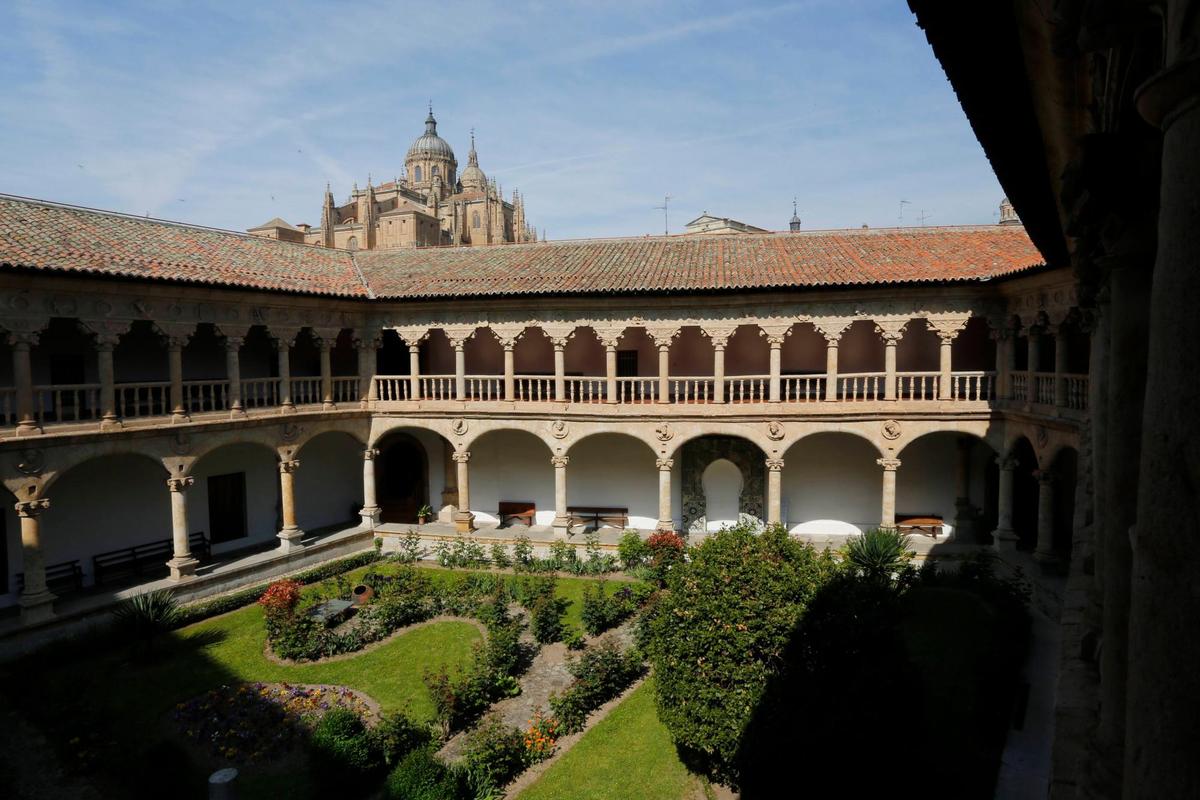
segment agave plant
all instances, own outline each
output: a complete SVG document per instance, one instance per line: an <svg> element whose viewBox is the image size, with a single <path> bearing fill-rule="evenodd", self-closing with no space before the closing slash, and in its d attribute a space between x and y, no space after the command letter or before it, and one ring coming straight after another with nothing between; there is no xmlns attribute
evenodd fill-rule
<svg viewBox="0 0 1200 800"><path fill-rule="evenodd" d="M132 596L118 604L113 611L116 626L132 640L140 643L145 651L149 651L155 638L173 628L179 620L181 613L174 594L166 590L157 590Z"/></svg>
<svg viewBox="0 0 1200 800"><path fill-rule="evenodd" d="M845 549L845 557L855 571L866 579L886 584L891 583L895 575L901 571L913 557L914 553L909 547L908 536L895 529L873 529L849 541Z"/></svg>

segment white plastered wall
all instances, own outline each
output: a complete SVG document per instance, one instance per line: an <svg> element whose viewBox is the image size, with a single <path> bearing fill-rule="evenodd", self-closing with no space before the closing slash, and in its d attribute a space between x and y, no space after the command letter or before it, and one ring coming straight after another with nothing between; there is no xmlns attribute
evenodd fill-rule
<svg viewBox="0 0 1200 800"><path fill-rule="evenodd" d="M628 509L630 528L652 529L656 526L658 514L658 478L654 455L644 443L620 434L600 434L584 438L569 450L570 461L567 470L567 505L624 507Z"/></svg>
<svg viewBox="0 0 1200 800"><path fill-rule="evenodd" d="M301 463L296 475L294 490L296 503L297 524L305 531L356 520L363 504L362 463L362 444L348 434L333 432L317 436L303 446L297 456Z"/></svg>
<svg viewBox="0 0 1200 800"><path fill-rule="evenodd" d="M790 532L812 534L851 534L877 527L881 520L882 468L875 463L878 456L874 446L852 434L822 433L805 437L784 454L785 466L782 477L782 516Z"/></svg>
<svg viewBox="0 0 1200 800"><path fill-rule="evenodd" d="M501 430L486 434L470 445L470 493L471 509L478 522L499 522L497 515L500 502L533 502L536 506L535 523L541 525L550 525L555 517L553 468L550 461L551 453L545 445L530 434L514 431Z"/></svg>
<svg viewBox="0 0 1200 800"><path fill-rule="evenodd" d="M280 521L279 477L276 457L272 451L258 445L239 443L222 447L204 456L191 471L196 481L188 493L189 530L212 534L208 512L208 491L207 480L210 476L241 472L245 472L247 524L247 537L213 545L213 553L220 553L267 541L277 535Z"/></svg>
<svg viewBox="0 0 1200 800"><path fill-rule="evenodd" d="M958 459L957 434L935 433L917 439L902 450L898 456L902 463L897 472L896 514L940 515L945 522L944 530L946 534L952 533L956 511L955 504L957 487L956 468ZM989 460L994 459L996 455L986 443L975 439L969 462L970 500L975 507L982 507L985 494L985 478Z"/></svg>

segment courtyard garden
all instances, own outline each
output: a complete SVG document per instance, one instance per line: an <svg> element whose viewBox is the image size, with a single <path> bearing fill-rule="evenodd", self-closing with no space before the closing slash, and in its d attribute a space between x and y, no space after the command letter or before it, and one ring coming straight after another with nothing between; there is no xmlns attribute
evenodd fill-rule
<svg viewBox="0 0 1200 800"><path fill-rule="evenodd" d="M617 558L590 546L561 545L539 560L523 544L489 551L465 538L425 554L408 541L391 557L372 552L204 603L178 608L166 596L148 595L123 607L110 631L50 648L4 668L6 703L52 750L56 782L99 797L204 796L207 775L224 766L237 766L240 798L353 796L436 800L642 797L697 800L724 784L748 798L771 796L777 782L810 765L812 786L875 788L871 776L901 776L906 742L935 748L940 769L922 778L928 796L983 797L994 779L1024 645L1026 618L1017 582L997 577L988 558L971 559L952 571L913 568L902 536L871 533L839 554L816 551L776 530L761 532L740 525L690 548L674 534L624 537ZM866 748L879 771L853 769ZM10 760L36 741L8 741ZM17 781L21 770L10 763L3 777Z"/></svg>

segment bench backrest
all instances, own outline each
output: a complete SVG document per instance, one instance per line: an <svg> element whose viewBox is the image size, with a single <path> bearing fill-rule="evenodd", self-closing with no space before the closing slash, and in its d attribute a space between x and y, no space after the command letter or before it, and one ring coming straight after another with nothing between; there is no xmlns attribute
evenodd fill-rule
<svg viewBox="0 0 1200 800"><path fill-rule="evenodd" d="M536 513L536 504L531 502L521 501L500 501L498 510L501 515L520 515L532 513Z"/></svg>

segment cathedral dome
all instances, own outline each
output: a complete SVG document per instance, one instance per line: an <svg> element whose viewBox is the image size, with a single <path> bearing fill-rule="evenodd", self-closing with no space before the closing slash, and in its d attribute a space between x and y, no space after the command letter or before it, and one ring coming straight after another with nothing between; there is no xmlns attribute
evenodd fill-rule
<svg viewBox="0 0 1200 800"><path fill-rule="evenodd" d="M409 149L405 161L418 158L435 158L455 161L455 157L451 146L437 134L436 121L431 110L425 122L425 132L415 140Z"/></svg>
<svg viewBox="0 0 1200 800"><path fill-rule="evenodd" d="M471 147L468 158L468 165L461 174L460 181L464 190L470 190L480 191L485 190L487 186L486 176L478 164L478 157L475 149L474 136L472 131L471 142Z"/></svg>

